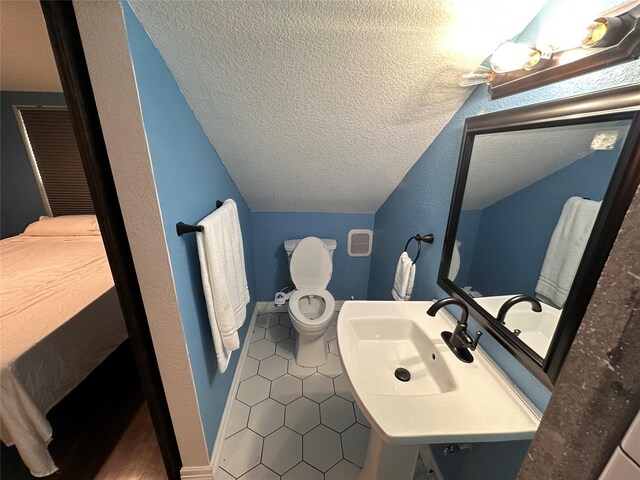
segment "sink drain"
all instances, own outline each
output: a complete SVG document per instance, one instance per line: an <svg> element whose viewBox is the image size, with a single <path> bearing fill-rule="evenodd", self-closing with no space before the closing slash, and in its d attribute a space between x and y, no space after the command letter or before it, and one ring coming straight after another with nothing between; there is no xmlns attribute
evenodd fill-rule
<svg viewBox="0 0 640 480"><path fill-rule="evenodd" d="M406 369L401 367L395 370L395 377L399 380L403 382L406 382L410 380L411 376L410 372Z"/></svg>

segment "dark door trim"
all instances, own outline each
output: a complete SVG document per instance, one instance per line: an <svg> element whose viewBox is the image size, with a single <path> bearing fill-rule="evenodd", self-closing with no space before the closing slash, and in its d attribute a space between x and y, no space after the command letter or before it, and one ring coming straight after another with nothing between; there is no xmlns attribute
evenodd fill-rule
<svg viewBox="0 0 640 480"><path fill-rule="evenodd" d="M129 336L166 470L169 479L179 479L182 465L150 333L137 276L111 169L74 10L71 1L52 1L42 0L41 5L79 149L112 272L117 293L122 307Z"/></svg>

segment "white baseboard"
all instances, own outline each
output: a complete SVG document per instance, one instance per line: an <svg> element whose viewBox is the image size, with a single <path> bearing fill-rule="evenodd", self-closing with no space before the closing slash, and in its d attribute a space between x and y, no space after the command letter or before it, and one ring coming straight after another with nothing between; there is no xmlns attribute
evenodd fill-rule
<svg viewBox="0 0 640 480"><path fill-rule="evenodd" d="M219 465L222 445L226 436L225 434L230 420L233 403L239 386L242 373L250 344L250 340L258 313L262 313L261 308L262 304L268 302L256 302L256 303L242 348L239 354L239 360L227 399L218 431L215 441L209 467L210 471L215 472ZM185 477L197 479L201 477Z"/></svg>
<svg viewBox="0 0 640 480"><path fill-rule="evenodd" d="M180 476L181 480L214 480L213 471L210 465L199 467L182 467L180 471Z"/></svg>

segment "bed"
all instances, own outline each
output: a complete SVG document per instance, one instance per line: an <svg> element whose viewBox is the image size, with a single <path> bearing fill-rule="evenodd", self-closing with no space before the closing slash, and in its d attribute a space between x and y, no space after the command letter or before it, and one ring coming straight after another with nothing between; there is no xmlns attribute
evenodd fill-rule
<svg viewBox="0 0 640 480"><path fill-rule="evenodd" d="M33 476L41 477L49 475L58 470L46 447L52 439L52 429L45 416L47 412L88 376L97 366L128 337L95 216L44 217L29 226L23 234L0 241L0 439L7 445L14 445Z"/></svg>

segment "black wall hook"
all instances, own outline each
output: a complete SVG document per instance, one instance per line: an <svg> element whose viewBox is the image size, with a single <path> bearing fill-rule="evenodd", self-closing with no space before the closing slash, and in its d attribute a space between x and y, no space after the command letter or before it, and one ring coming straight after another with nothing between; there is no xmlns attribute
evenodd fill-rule
<svg viewBox="0 0 640 480"><path fill-rule="evenodd" d="M176 225L176 232L178 236L182 236L183 234L197 232L204 232L204 227L202 226L186 224L182 222L178 222ZM217 199L216 204L216 209L220 208L223 204L223 202Z"/></svg>
<svg viewBox="0 0 640 480"><path fill-rule="evenodd" d="M413 261L414 266L420 256L421 250L421 244L422 242L430 244L434 242L434 234L428 234L424 235L416 234L408 239L406 243L404 248L404 252L406 252L409 245L412 240L415 240L417 243L417 253L415 258Z"/></svg>

